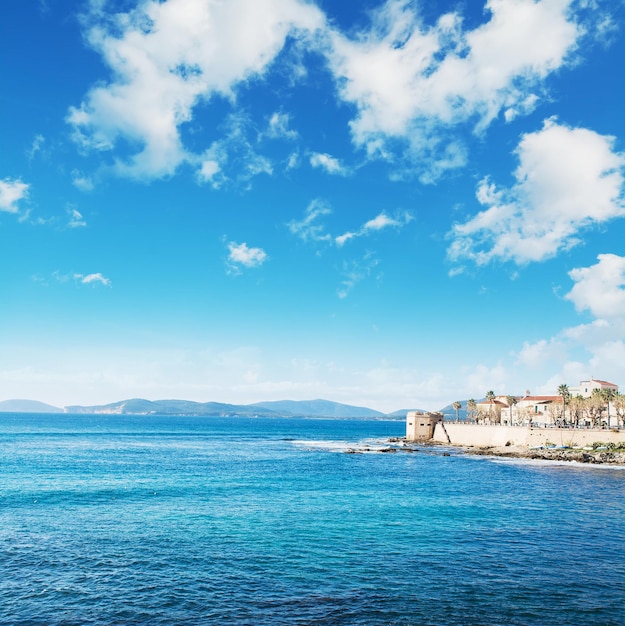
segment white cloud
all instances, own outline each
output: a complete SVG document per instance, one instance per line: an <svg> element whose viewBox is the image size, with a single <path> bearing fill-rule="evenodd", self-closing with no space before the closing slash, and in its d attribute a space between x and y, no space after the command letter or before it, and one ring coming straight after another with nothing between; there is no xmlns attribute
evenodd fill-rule
<svg viewBox="0 0 625 626"><path fill-rule="evenodd" d="M288 158L285 166L285 170L291 170L297 168L300 164L300 153L296 150L290 154Z"/></svg>
<svg viewBox="0 0 625 626"><path fill-rule="evenodd" d="M316 199L310 203L306 209L304 218L300 221L294 220L288 223L288 227L291 233L299 237L305 241L329 241L333 238L325 231L324 225L319 223L319 218L332 214L332 211L322 200Z"/></svg>
<svg viewBox="0 0 625 626"><path fill-rule="evenodd" d="M298 137L298 133L290 127L291 117L289 114L282 112L274 112L269 119L265 135L270 138L275 139L284 139L293 140Z"/></svg>
<svg viewBox="0 0 625 626"><path fill-rule="evenodd" d="M260 248L249 248L246 243L237 244L236 242L228 242L228 248L229 252L228 263L229 270L234 273L239 273L242 267L249 268L260 267L268 258L266 252Z"/></svg>
<svg viewBox="0 0 625 626"><path fill-rule="evenodd" d="M373 256L372 252L366 252L362 258L348 261L344 261L342 270L343 278L340 286L337 291L337 294L340 299L345 299L350 293L356 285L370 276L374 270L379 264L379 260Z"/></svg>
<svg viewBox="0 0 625 626"><path fill-rule="evenodd" d="M93 273L88 275L78 274L73 274L73 279L82 284L100 284L106 286L111 286L111 281L100 273Z"/></svg>
<svg viewBox="0 0 625 626"><path fill-rule="evenodd" d="M87 225L85 220L81 213L76 209L72 207L68 207L66 211L69 217L68 227L75 228L86 227Z"/></svg>
<svg viewBox="0 0 625 626"><path fill-rule="evenodd" d="M208 158L209 159L203 160L200 168L197 173L197 177L199 181L204 183L212 181L215 177L221 170L220 164L217 160Z"/></svg>
<svg viewBox="0 0 625 626"><path fill-rule="evenodd" d="M540 131L524 135L516 151L520 164L514 174L516 182L511 188L497 188L487 177L477 186L477 199L486 209L464 223L455 225L450 235L453 241L447 253L452 261L468 259L482 266L497 258L521 264L547 259L579 243L578 233L588 227L625 215L625 204L623 200L625 156L613 151L614 139L584 128L571 128L548 119Z"/></svg>
<svg viewBox="0 0 625 626"><path fill-rule="evenodd" d="M349 173L349 169L342 165L340 161L330 155L323 153L313 153L310 157L310 163L312 167L323 169L328 173L334 175L347 176Z"/></svg>
<svg viewBox="0 0 625 626"><path fill-rule="evenodd" d="M336 244L340 246L344 245L346 241L359 237L368 235L372 233L389 227L400 228L412 221L412 216L408 213L399 214L395 217L391 217L382 211L378 216L366 222L358 231L352 232L347 232L335 238Z"/></svg>
<svg viewBox="0 0 625 626"><path fill-rule="evenodd" d="M12 213L19 213L19 203L28 198L29 190L29 185L18 179L11 179L7 178L0 181L0 211L4 211Z"/></svg>
<svg viewBox="0 0 625 626"><path fill-rule="evenodd" d="M272 164L268 159L256 152L249 137L252 131L249 119L243 114L231 114L223 125L224 133L223 138L217 140L200 156L192 159L201 166L196 173L196 178L199 183L210 183L213 188L218 188L228 183L234 183L238 185L249 186L251 180L256 176L263 174L271 175L273 171Z"/></svg>
<svg viewBox="0 0 625 626"><path fill-rule="evenodd" d="M115 170L118 174L140 178L150 178L171 175L182 162L191 158L181 139L179 127L193 118L194 107L216 93L232 99L237 84L262 74L283 47L288 35L299 30L313 30L323 25L323 16L317 8L300 0L170 0L164 2L144 0L135 10L114 15L106 15L98 2L86 20L90 21L87 33L87 41L101 56L113 74L110 82L93 87L79 106L70 108L67 120L74 130L74 138L86 149L110 151L122 143L131 146L131 155L115 157Z"/></svg>
<svg viewBox="0 0 625 626"><path fill-rule="evenodd" d="M33 140L30 148L27 152L27 154L29 161L32 161L37 154L42 151L45 141L45 137L41 134L37 134Z"/></svg>
<svg viewBox="0 0 625 626"><path fill-rule="evenodd" d="M551 393L562 382L572 385L592 375L605 379L618 381L625 379L625 257L612 254L600 254L596 264L589 267L574 269L568 274L575 284L565 298L573 303L577 311L590 314L594 319L587 323L565 328L550 339L542 339L532 343L526 342L517 355L517 361L532 371L560 368L557 373L549 377L540 389Z"/></svg>
<svg viewBox="0 0 625 626"><path fill-rule="evenodd" d="M565 347L560 339L555 338L548 341L543 339L533 343L525 342L517 357L518 362L522 364L526 367L536 369L542 366L547 362L559 362L564 359L566 352Z"/></svg>
<svg viewBox="0 0 625 626"><path fill-rule="evenodd" d="M76 169L72 171L72 184L77 188L82 191L88 192L93 190L95 185L91 177L84 175L80 171Z"/></svg>
<svg viewBox="0 0 625 626"><path fill-rule="evenodd" d="M590 267L573 269L568 275L576 284L566 296L575 306L578 311L589 311L594 317L609 320L619 319L625 322L625 258L614 254L600 254L598 258L598 263Z"/></svg>
<svg viewBox="0 0 625 626"><path fill-rule="evenodd" d="M473 367L471 372L466 377L464 387L469 390L474 394L485 394L490 390L506 389L507 375L505 368L499 363L493 367L488 367L480 364ZM475 396L474 399L479 400Z"/></svg>
<svg viewBox="0 0 625 626"><path fill-rule="evenodd" d="M336 77L341 98L355 105L358 113L350 125L355 144L366 148L369 154L390 158L394 151L392 141L399 139L405 142L406 154L414 163L424 182L432 182L446 170L464 165L466 161L465 148L452 133L457 125L473 121L477 132L481 132L502 113L509 120L532 111L540 100L544 79L567 62L585 31L576 22L576 3L572 0L487 0L485 14L488 20L471 30L465 29L460 13L446 13L432 26L426 25L420 17L414 3L403 0L387 0L373 15L370 29L347 37L337 31L331 33L329 64ZM591 7L585 16L590 31L597 11Z"/></svg>

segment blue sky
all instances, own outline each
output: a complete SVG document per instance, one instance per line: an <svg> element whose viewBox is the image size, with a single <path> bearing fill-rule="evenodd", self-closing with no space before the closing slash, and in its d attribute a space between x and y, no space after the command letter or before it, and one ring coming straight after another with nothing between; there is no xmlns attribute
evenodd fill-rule
<svg viewBox="0 0 625 626"><path fill-rule="evenodd" d="M625 384L625 157L624 4L619 0L491 0L484 2L289 0L38 0L7 0L0 28L0 398L30 398L58 405L104 403L134 397L249 403L266 400L323 398L388 411L409 407L438 408L455 400L495 393L555 393L557 386L592 376Z"/></svg>

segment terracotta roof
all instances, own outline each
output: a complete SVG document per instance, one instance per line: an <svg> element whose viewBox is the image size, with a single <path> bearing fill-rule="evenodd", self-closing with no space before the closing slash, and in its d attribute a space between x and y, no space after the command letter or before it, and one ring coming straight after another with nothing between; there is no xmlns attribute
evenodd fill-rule
<svg viewBox="0 0 625 626"><path fill-rule="evenodd" d="M527 396L521 399L521 401L540 402L549 402L562 403L562 397L558 395L553 396Z"/></svg>
<svg viewBox="0 0 625 626"><path fill-rule="evenodd" d="M593 378L594 379L590 379L590 381L580 381L583 382L595 382L600 384L614 386L614 387L618 387L619 386L615 384L607 381L598 380Z"/></svg>

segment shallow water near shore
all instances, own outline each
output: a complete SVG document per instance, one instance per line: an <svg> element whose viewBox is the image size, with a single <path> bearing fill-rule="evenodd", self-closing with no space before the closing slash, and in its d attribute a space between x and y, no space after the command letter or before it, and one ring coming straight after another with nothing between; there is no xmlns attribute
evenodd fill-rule
<svg viewBox="0 0 625 626"><path fill-rule="evenodd" d="M15 624L615 624L625 624L625 472L599 466L577 470L552 463L499 461L438 447L411 453L380 453L389 438L403 435L404 422L335 420L0 414L0 624Z"/></svg>

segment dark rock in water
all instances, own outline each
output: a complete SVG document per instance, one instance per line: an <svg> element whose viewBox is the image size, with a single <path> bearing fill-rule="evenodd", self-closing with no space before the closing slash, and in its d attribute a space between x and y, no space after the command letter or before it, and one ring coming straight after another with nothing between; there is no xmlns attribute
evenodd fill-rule
<svg viewBox="0 0 625 626"><path fill-rule="evenodd" d="M450 453L445 452L445 453L442 454L442 456L447 457L451 456Z"/></svg>
<svg viewBox="0 0 625 626"><path fill-rule="evenodd" d="M396 453L398 449L394 448L382 448L384 449L380 449L379 452L384 453Z"/></svg>

